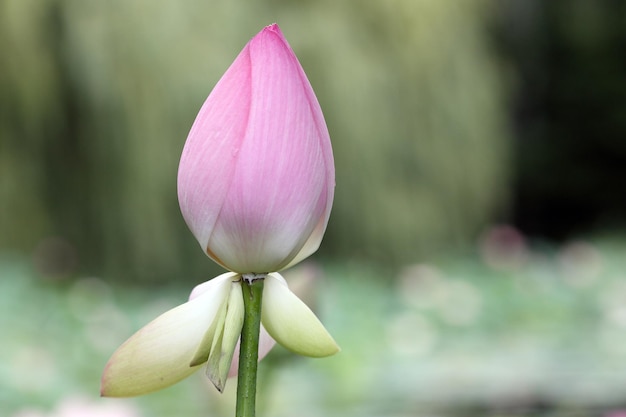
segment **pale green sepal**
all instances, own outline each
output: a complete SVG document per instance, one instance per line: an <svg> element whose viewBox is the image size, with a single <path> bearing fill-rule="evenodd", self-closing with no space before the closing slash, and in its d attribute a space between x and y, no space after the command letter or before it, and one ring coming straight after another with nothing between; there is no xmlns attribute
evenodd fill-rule
<svg viewBox="0 0 626 417"><path fill-rule="evenodd" d="M135 333L114 353L105 367L101 382L101 395L112 397L126 397L146 394L169 386L188 376L199 367L189 367L190 361L197 349L207 328L211 325L222 302L228 295L234 273L225 273L210 281L202 295L166 312Z"/></svg>
<svg viewBox="0 0 626 417"><path fill-rule="evenodd" d="M265 280L262 309L262 324L273 339L286 348L298 354L313 357L325 357L337 353L340 349L336 343L312 311L294 294L289 290L285 281L278 273L270 273Z"/></svg>
<svg viewBox="0 0 626 417"><path fill-rule="evenodd" d="M191 367L199 365L207 362L210 353L215 347L217 337L223 330L228 304L229 296L223 298L223 300L217 312L213 321L207 330L194 355L189 364Z"/></svg>
<svg viewBox="0 0 626 417"><path fill-rule="evenodd" d="M242 289L240 282L233 282L231 289L224 321L222 331L215 335L213 346L209 355L207 366L207 376L214 384L218 391L223 392L227 380L235 349L241 333L244 319L244 306Z"/></svg>

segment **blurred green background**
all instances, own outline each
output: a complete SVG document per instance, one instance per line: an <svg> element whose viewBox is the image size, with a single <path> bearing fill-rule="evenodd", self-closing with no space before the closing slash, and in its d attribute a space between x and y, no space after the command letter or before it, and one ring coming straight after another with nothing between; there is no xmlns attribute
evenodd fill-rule
<svg viewBox="0 0 626 417"><path fill-rule="evenodd" d="M234 382L223 397L213 393L200 374L164 392L124 401L97 398L100 372L110 353L135 330L165 310L184 301L192 286L220 272L202 253L180 215L176 198L176 167L186 136L202 101L248 40L265 25L277 21L299 58L322 105L333 142L337 174L336 197L330 224L320 251L287 279L307 281L307 299L342 347L341 355L325 360L302 359L276 348L261 367L260 416L626 416L626 195L622 189L626 176L626 3L615 1L467 0L291 1L0 0L0 358L0 417L233 415Z"/></svg>

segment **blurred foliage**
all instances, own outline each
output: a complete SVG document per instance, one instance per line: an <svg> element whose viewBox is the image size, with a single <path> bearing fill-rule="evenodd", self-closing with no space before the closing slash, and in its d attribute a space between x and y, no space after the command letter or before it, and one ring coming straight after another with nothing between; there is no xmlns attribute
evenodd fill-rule
<svg viewBox="0 0 626 417"><path fill-rule="evenodd" d="M307 300L343 349L338 355L323 359L302 358L277 347L260 363L259 415L325 417L341 416L540 417L624 417L626 392L626 244L623 240L575 241L558 248L530 250L523 236L512 229L493 229L482 240L478 255L410 265L394 276L394 284L382 279L388 272L363 263L325 264L311 285ZM115 405L127 411L99 412L97 416L232 416L236 382L230 380L223 395L219 395L201 371L169 389L138 398L118 400L97 397L100 374L109 356L130 334L164 311L184 301L189 290L182 285L138 290L90 276L74 281L45 281L23 263L1 258L0 273L9 279L0 280L0 327L3 331L0 358L0 414L7 417L88 415ZM85 406L85 412L47 414L51 410L70 406ZM286 277L292 283L308 270L288 271Z"/></svg>
<svg viewBox="0 0 626 417"><path fill-rule="evenodd" d="M620 191L626 177L626 53L626 2L610 0L586 1L505 0L502 9L501 27L502 44L509 61L517 70L519 76L513 97L514 129L516 138L516 160L515 199L512 204L515 223L526 232L551 238L564 239L599 229L626 228L626 194Z"/></svg>
<svg viewBox="0 0 626 417"><path fill-rule="evenodd" d="M507 197L509 154L502 84L487 29L493 16L492 3L484 0L457 2L398 0L380 2L336 1L184 2L149 1L1 0L0 5L0 47L4 53L0 67L0 250L33 252L50 275L71 273L77 266L112 277L155 281L176 278L196 280L214 268L202 255L178 212L175 187L177 163L186 135L203 100L246 42L265 25L277 20L300 59L322 104L333 140L337 169L336 203L322 251L324 255L401 262L469 240L503 206Z"/></svg>

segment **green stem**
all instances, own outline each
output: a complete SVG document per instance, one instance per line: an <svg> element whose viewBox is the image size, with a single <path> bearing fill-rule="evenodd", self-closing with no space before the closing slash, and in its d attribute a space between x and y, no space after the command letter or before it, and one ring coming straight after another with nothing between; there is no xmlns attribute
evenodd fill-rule
<svg viewBox="0 0 626 417"><path fill-rule="evenodd" d="M242 285L245 309L243 326L241 336L237 390L236 413L236 417L255 417L255 412L256 387L258 356L259 335L260 329L262 297L265 275L254 275L248 276L246 273L242 281Z"/></svg>

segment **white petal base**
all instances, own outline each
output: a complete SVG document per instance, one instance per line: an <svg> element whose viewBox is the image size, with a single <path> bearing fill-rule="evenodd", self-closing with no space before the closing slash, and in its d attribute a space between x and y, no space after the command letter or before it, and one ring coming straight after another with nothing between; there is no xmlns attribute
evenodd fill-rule
<svg viewBox="0 0 626 417"><path fill-rule="evenodd" d="M127 397L145 394L167 387L181 380L197 370L199 366L190 366L190 362L223 301L229 294L232 279L238 274L225 273L207 282L202 294L191 300L166 312L138 331L119 348L112 356L105 367L101 383L101 395L111 397Z"/></svg>

